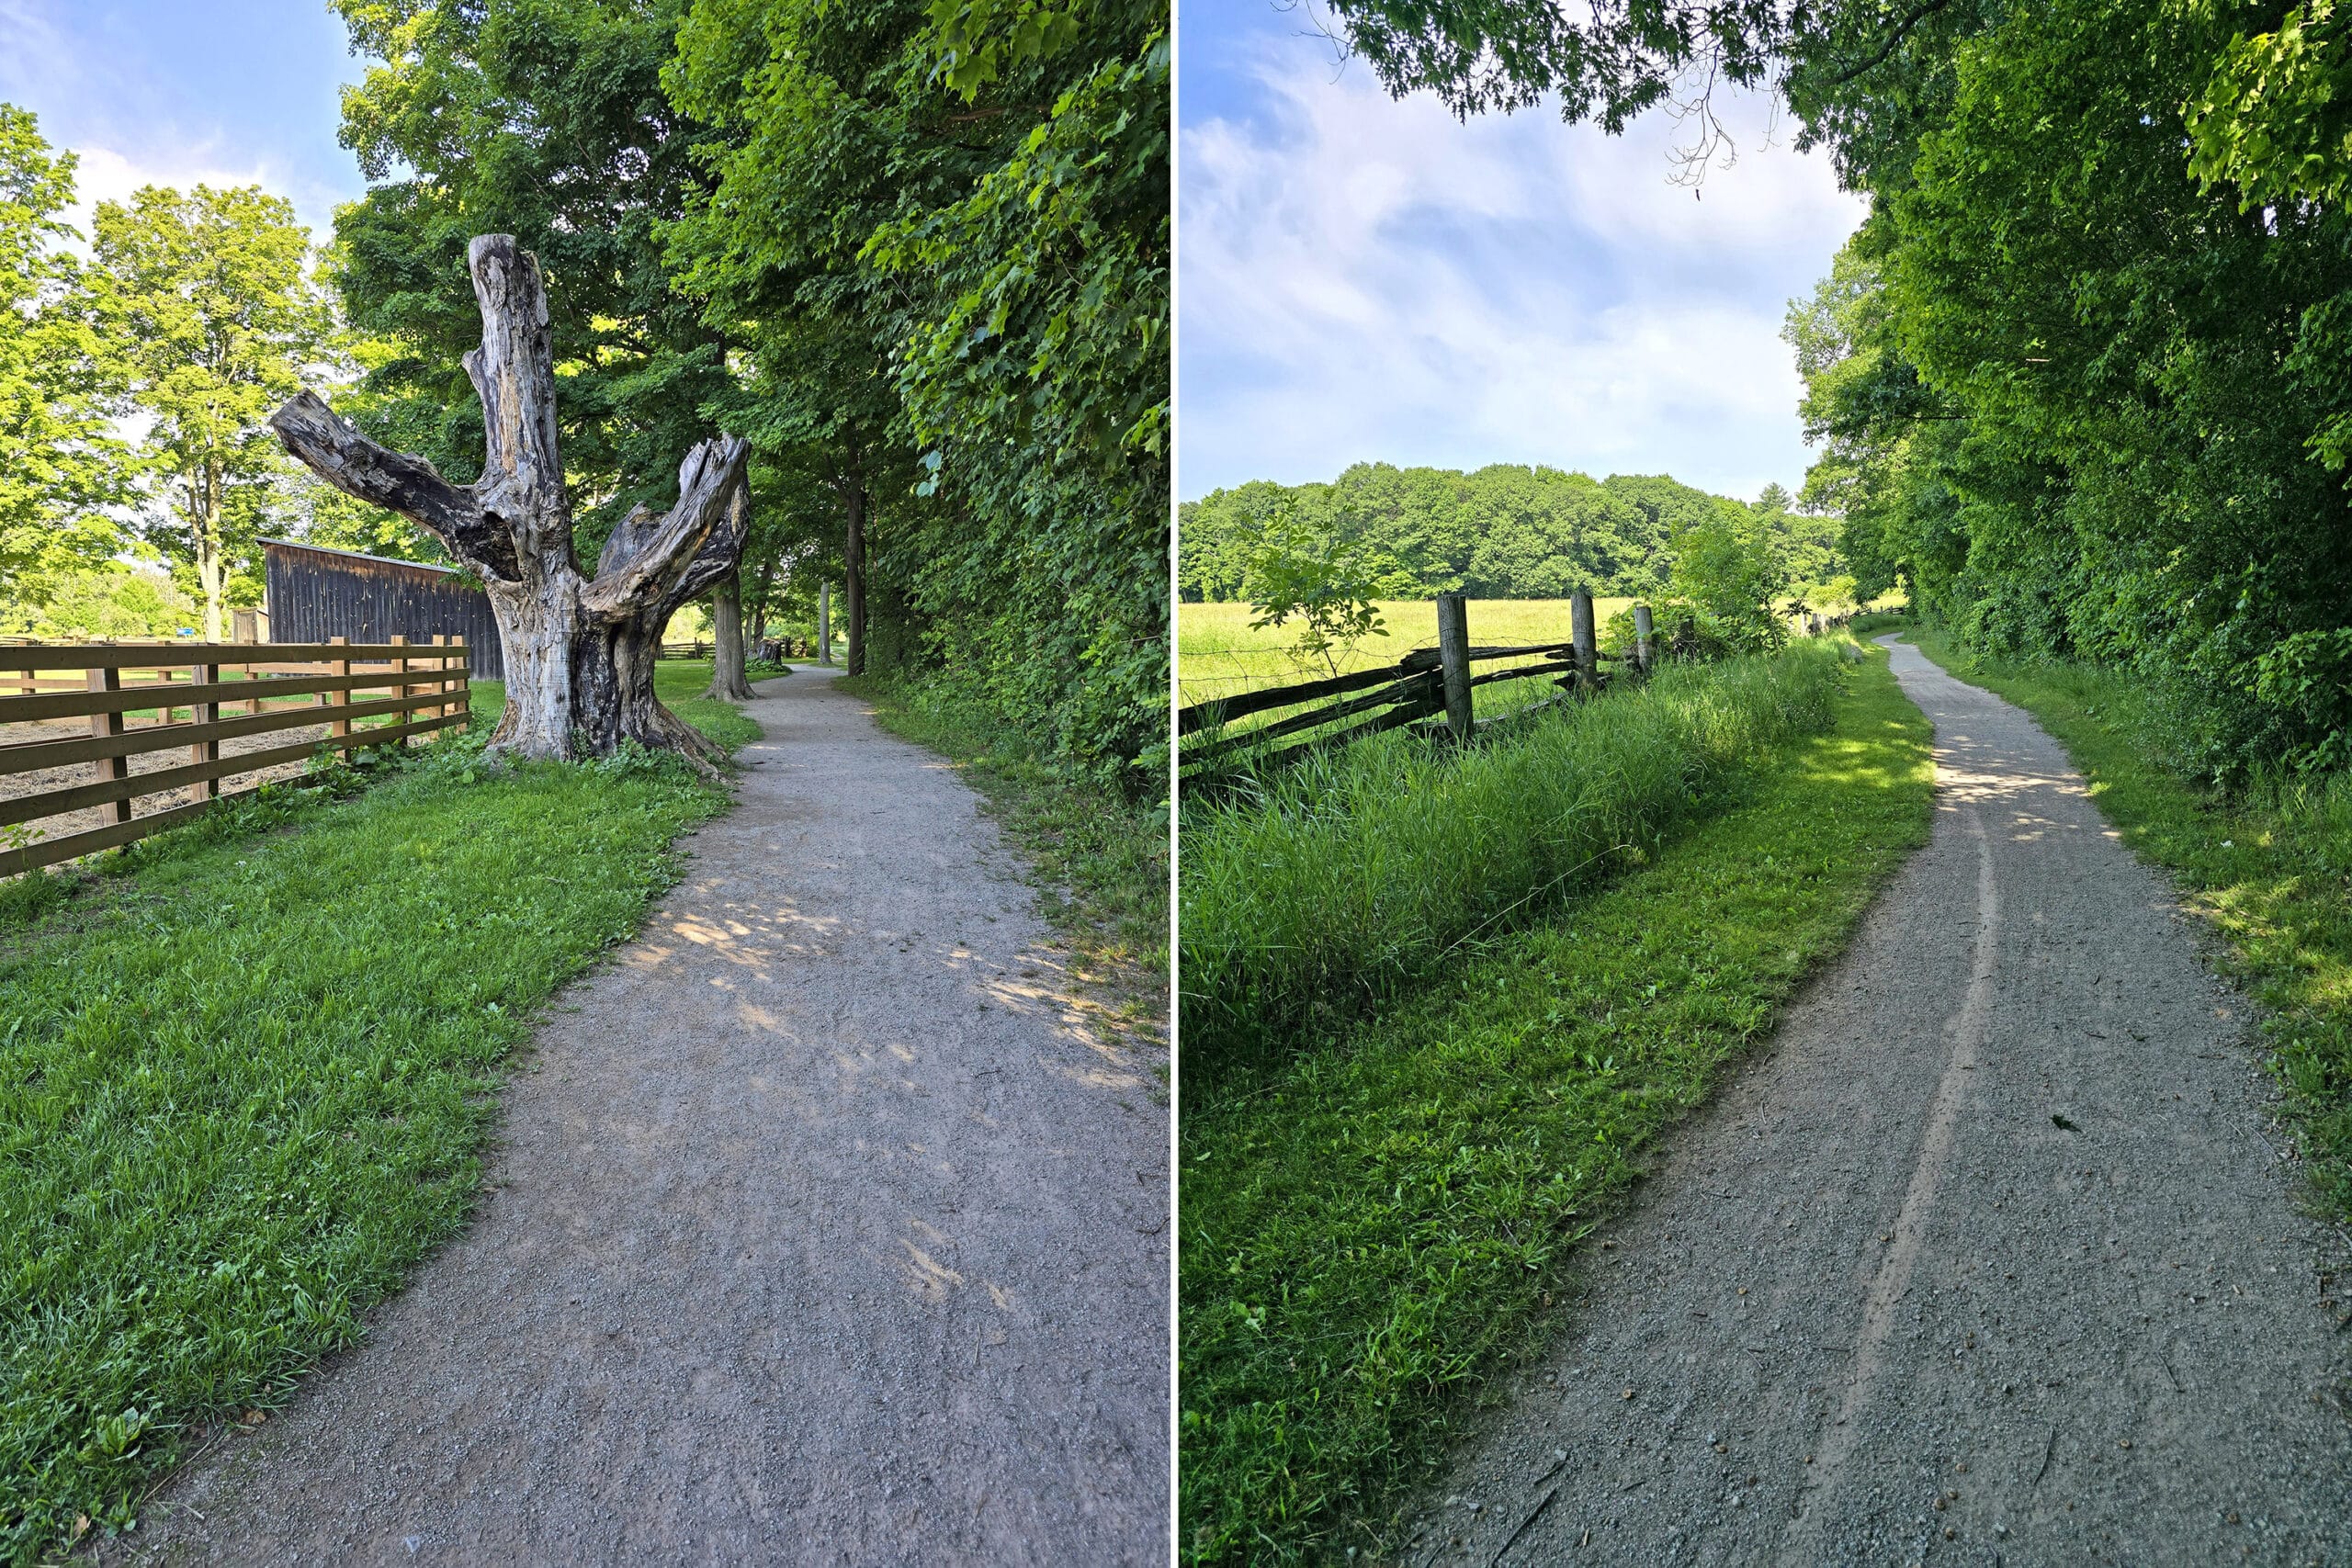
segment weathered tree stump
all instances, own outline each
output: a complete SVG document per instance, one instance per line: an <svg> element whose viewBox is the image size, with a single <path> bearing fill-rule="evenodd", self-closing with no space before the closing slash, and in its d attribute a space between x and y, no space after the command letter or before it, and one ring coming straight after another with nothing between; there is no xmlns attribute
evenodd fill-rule
<svg viewBox="0 0 2352 1568"><path fill-rule="evenodd" d="M481 479L465 487L446 481L425 459L380 447L307 390L287 402L270 421L288 452L342 491L406 516L434 535L485 585L504 647L507 705L488 743L492 754L558 759L612 754L626 740L682 752L707 770L718 750L657 700L652 684L661 633L674 610L736 571L746 534L745 441L727 435L697 444L681 464L678 502L661 515L639 506L613 530L589 578L579 570L558 446L555 389L545 294L537 262L508 235L480 235L469 243L469 264L483 321L483 344L462 361L483 405L488 455Z"/></svg>

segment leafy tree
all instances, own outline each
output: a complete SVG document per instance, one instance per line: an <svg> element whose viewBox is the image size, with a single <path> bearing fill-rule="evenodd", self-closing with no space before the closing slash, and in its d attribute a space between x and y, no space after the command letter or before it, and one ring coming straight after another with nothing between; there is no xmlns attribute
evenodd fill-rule
<svg viewBox="0 0 2352 1568"><path fill-rule="evenodd" d="M1321 660L1329 675L1339 675L1338 658L1368 637L1387 635L1374 600L1380 582L1357 557L1332 553L1328 541L1286 509L1259 535L1243 589L1255 615L1252 628L1281 627L1295 620L1301 627L1292 648L1301 663Z"/></svg>
<svg viewBox="0 0 2352 1568"><path fill-rule="evenodd" d="M1329 550L1351 558L1374 597L1423 597L1457 589L1482 597L1561 597L1580 589L1598 593L1649 593L1663 588L1671 566L1670 542L1680 530L1742 504L1654 476L1611 476L1605 482L1556 468L1496 465L1470 473L1363 463L1332 483L1286 487L1258 481L1212 494L1184 510L1178 577L1181 591L1192 598L1243 599L1251 562L1276 520L1311 530ZM1781 531L1818 543L1835 525L1782 510L1773 514Z"/></svg>
<svg viewBox="0 0 2352 1568"><path fill-rule="evenodd" d="M302 377L331 347L334 321L312 277L308 231L296 221L290 204L254 186L220 190L200 185L188 194L156 186L142 187L127 204L103 203L96 209L90 288L107 354L137 408L150 422L136 455L161 510L145 530L150 539L194 571L206 640L223 640L230 575L252 551L287 469L264 421L276 404L300 389Z"/></svg>
<svg viewBox="0 0 2352 1568"><path fill-rule="evenodd" d="M22 603L0 611L0 634L61 641L169 639L189 627L199 613L193 601L160 571L109 560L97 567L57 572L40 604Z"/></svg>
<svg viewBox="0 0 2352 1568"><path fill-rule="evenodd" d="M765 457L822 476L840 502L854 658L865 659L862 554L890 585L885 665L955 689L1011 722L1043 730L1064 759L1113 776L1165 735L1167 528L1167 8L1155 4L824 6L812 0L697 0L683 27L668 85L680 110L714 128L718 141L698 155L712 182L669 233L681 284L740 336L752 376L737 418Z"/></svg>
<svg viewBox="0 0 2352 1568"><path fill-rule="evenodd" d="M121 547L120 532L98 509L122 497L123 451L109 424L119 378L90 309L80 265L67 246L74 232L60 217L74 200L74 155L50 150L31 113L0 103L0 596L27 604L43 597L50 580L104 559Z"/></svg>
<svg viewBox="0 0 2352 1568"><path fill-rule="evenodd" d="M1676 537L1669 592L1661 606L1669 617L1680 615L1695 621L1700 634L1711 644L1734 651L1763 651L1781 646L1788 631L1773 603L1790 582L1785 558L1766 520L1739 509L1724 508L1707 519L1684 528Z"/></svg>

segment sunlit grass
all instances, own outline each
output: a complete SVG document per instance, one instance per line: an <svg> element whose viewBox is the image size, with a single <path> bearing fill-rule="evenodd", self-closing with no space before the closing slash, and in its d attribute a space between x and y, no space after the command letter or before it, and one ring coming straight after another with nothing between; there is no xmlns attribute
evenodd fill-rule
<svg viewBox="0 0 2352 1568"><path fill-rule="evenodd" d="M1675 840L1645 843L1622 876L1557 906L1548 919L1463 952L1365 1023L1331 1030L1268 1069L1186 1100L1180 1122L1180 1554L1201 1564L1340 1560L1342 1549L1382 1549L1396 1509L1427 1476L1475 1387L1558 1325L1550 1309L1567 1255L1630 1180L1643 1145L1706 1096L1724 1066L1763 1033L1804 977L1841 949L1875 888L1928 834L1932 784L1928 728L1873 653L1834 701L1829 732L1784 736L1709 798L1710 815Z"/></svg>
<svg viewBox="0 0 2352 1568"><path fill-rule="evenodd" d="M405 755L362 788L347 774L327 788L277 787L62 875L41 873L0 884L0 1562L44 1562L79 1536L129 1524L143 1486L174 1463L197 1428L283 1401L296 1378L325 1353L357 1338L361 1314L470 1211L505 1053L528 1035L534 1009L603 951L631 937L650 900L679 875L672 839L726 802L676 760L626 755L599 763L494 768L481 762L477 733ZM731 706L678 705L731 745L759 732ZM666 688L700 690L693 671L663 666Z"/></svg>

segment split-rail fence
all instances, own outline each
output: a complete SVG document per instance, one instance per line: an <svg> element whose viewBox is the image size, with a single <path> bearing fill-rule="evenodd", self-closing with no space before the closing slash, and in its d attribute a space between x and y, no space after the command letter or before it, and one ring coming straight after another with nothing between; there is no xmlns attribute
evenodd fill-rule
<svg viewBox="0 0 2352 1568"><path fill-rule="evenodd" d="M1256 770L1293 761L1308 752L1415 724L1430 736L1468 741L1486 724L1516 721L1551 705L1597 694L1616 681L1644 675L1654 668L1657 653L1653 615L1647 604L1632 608L1636 637L1630 655L1621 657L1600 650L1591 596L1580 592L1571 597L1571 636L1564 642L1507 647L1476 646L1469 642L1465 595L1452 592L1436 597L1438 646L1414 649L1394 664L1292 685L1251 690L1182 706L1177 713L1178 771L1186 783L1206 784L1244 763ZM1562 690L1555 696L1485 721L1476 717L1474 693L1480 685L1547 677ZM1244 722L1295 707L1269 722Z"/></svg>

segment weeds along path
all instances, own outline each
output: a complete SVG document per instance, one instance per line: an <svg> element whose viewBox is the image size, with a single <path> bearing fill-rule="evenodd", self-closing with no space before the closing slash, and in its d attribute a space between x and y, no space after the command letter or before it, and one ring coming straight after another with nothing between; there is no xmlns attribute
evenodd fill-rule
<svg viewBox="0 0 2352 1568"><path fill-rule="evenodd" d="M2210 977L2163 882L2116 842L2059 748L2021 711L1893 646L1894 672L1937 728L1938 803L1932 839L1883 894L1850 950L1792 1006L1771 1047L1670 1141L1624 1220L1589 1248L1564 1335L1465 1449L1398 1554L1415 1562L1787 1564L2342 1562L2352 1549L2352 1447L2332 1277L2345 1260L2334 1233L2299 1211L2295 1174L2266 1138L2267 1094L2242 999Z"/></svg>
<svg viewBox="0 0 2352 1568"><path fill-rule="evenodd" d="M977 800L933 755L888 736L820 671L763 685L737 808L687 840L692 870L615 963L565 992L503 1096L503 1133L478 1219L372 1319L369 1342L317 1373L280 1416L223 1440L147 1506L139 1531L102 1549L102 1560L261 1562L1163 1562L1167 1548L1168 1145L1151 1060L1096 1042L1075 1023L1048 934Z"/></svg>

